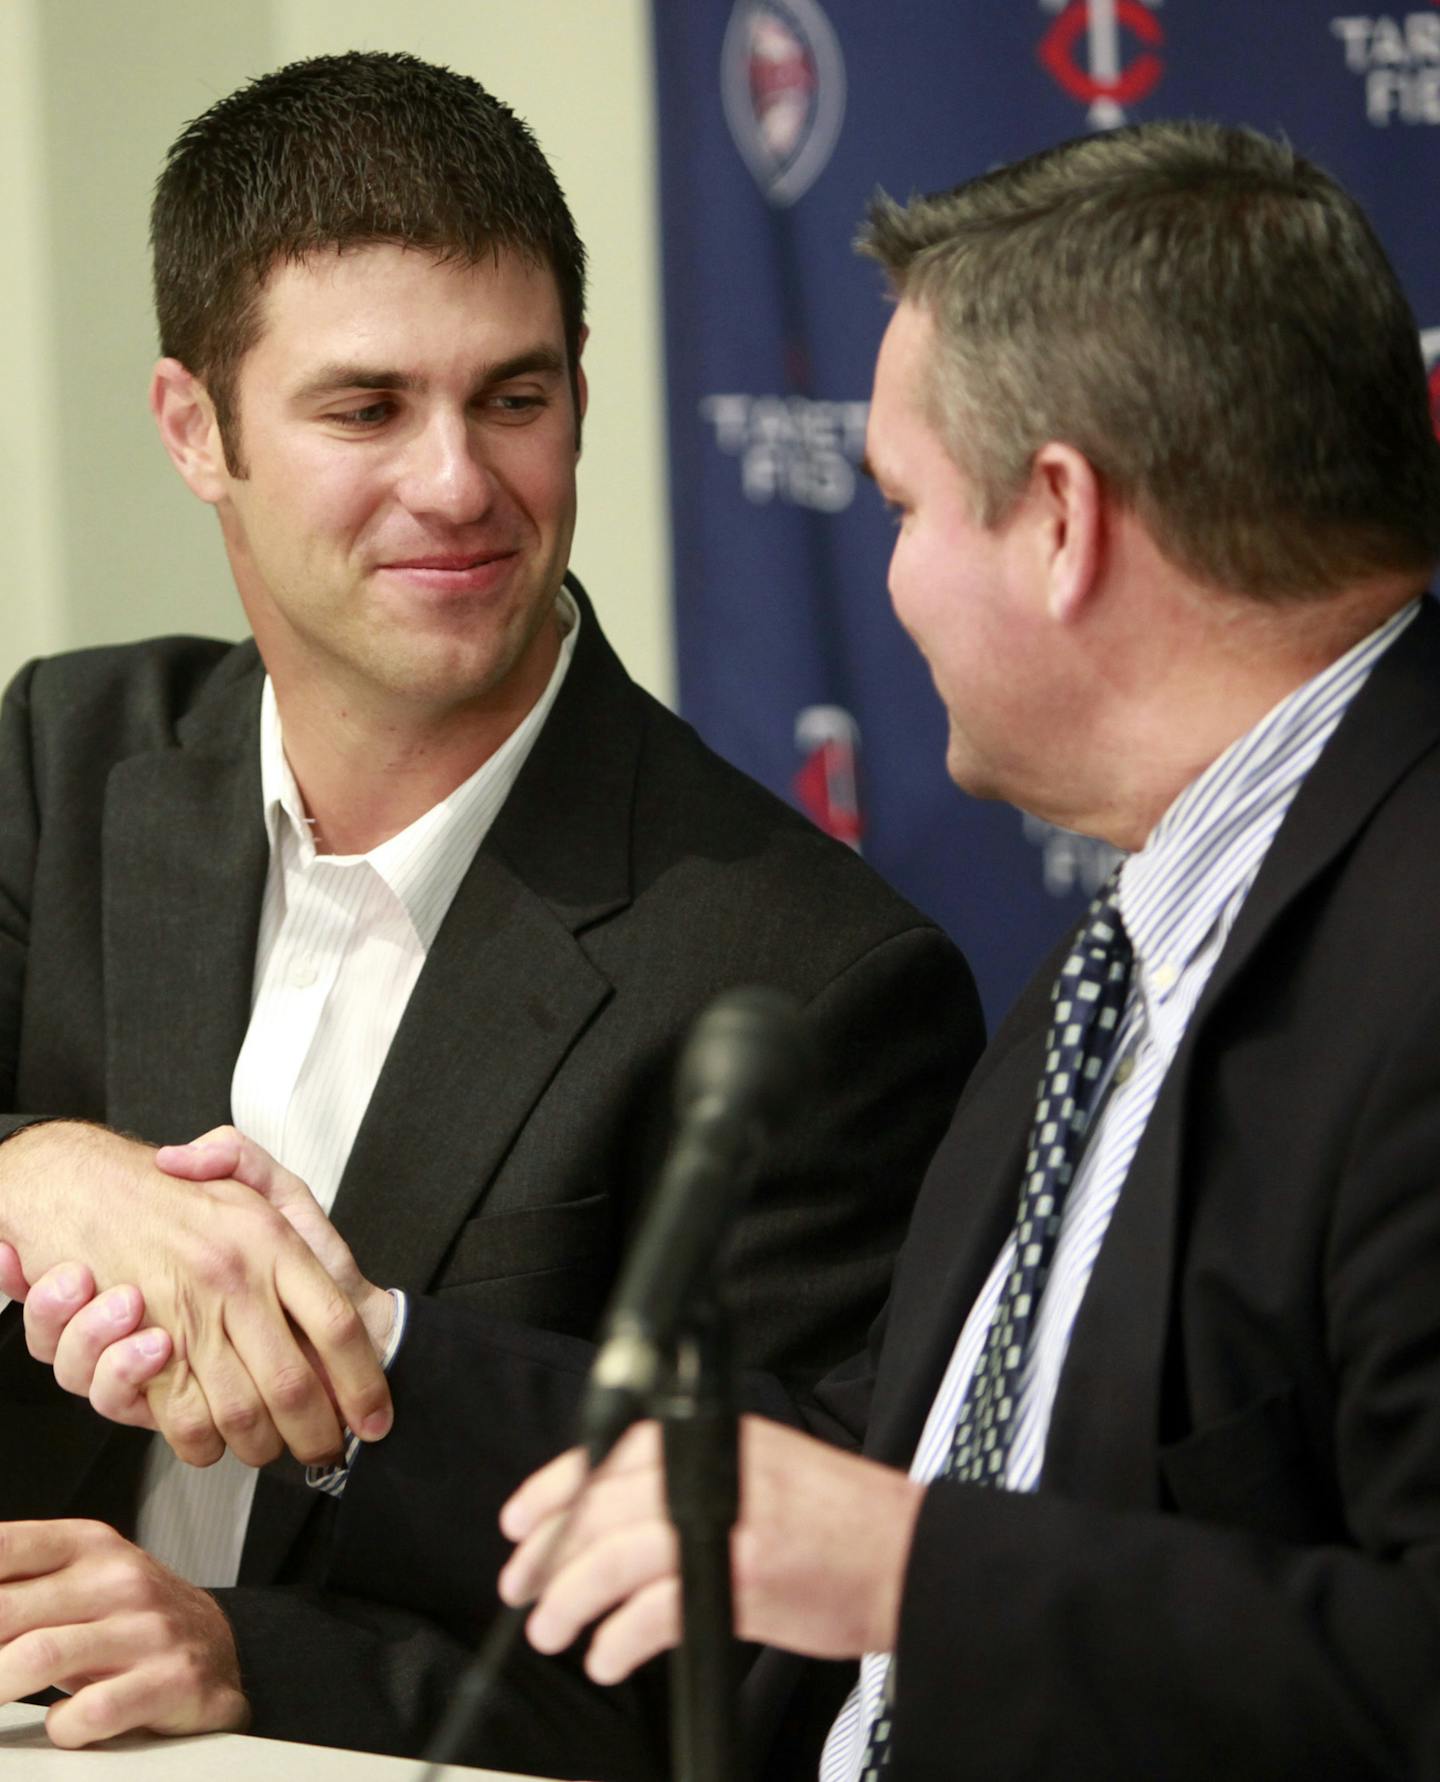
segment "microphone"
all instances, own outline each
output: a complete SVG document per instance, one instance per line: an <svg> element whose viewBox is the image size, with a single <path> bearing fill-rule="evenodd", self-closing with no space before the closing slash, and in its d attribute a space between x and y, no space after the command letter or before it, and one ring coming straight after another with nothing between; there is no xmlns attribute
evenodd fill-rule
<svg viewBox="0 0 1440 1782"><path fill-rule="evenodd" d="M645 1216L609 1302L581 1416L581 1439L596 1466L626 1427L641 1414L671 1350L683 1308L709 1270L733 1217L750 1187L764 1151L816 1073L815 1042L794 998L773 989L749 986L720 993L698 1016L684 1047L677 1072L675 1137Z"/></svg>

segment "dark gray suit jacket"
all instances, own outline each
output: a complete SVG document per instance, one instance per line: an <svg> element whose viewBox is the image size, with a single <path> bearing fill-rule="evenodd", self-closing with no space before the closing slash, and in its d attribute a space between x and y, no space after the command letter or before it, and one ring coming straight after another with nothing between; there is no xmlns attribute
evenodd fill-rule
<svg viewBox="0 0 1440 1782"><path fill-rule="evenodd" d="M906 1581L898 1653L894 1781L1111 1782L1405 1778L1433 1751L1440 1680L1440 612L1431 604L1382 659L1301 789L1266 858L1162 1087L1071 1335L1037 1494L1024 1496L941 1482L926 1494ZM505 1402L510 1427L562 1426L584 1351L557 1338L522 1342L440 1305L422 1309L393 1376L399 1417L392 1438L358 1462L338 1527L332 1581L411 1603L429 1551L449 1580L430 1604L460 1636L487 1618L501 1544L482 1506L507 1456L475 1430L444 1381L464 1378L474 1404ZM908 1465L961 1326L1011 1225L1058 957L1040 971L976 1069L928 1175L869 1350L797 1403L773 1391L756 1402L896 1466ZM813 1775L822 1737L855 1672L767 1652L750 1679L754 1731L775 1782ZM465 1428L459 1466L438 1467L444 1417ZM642 1761L622 1752L603 1776L643 1776ZM444 1520L462 1489L476 1515Z"/></svg>
<svg viewBox="0 0 1440 1782"><path fill-rule="evenodd" d="M591 1330L667 1137L673 1052L690 1019L719 988L760 981L793 991L812 1012L827 1054L823 1089L768 1168L736 1236L730 1267L746 1358L805 1381L852 1347L881 1298L915 1190L982 1035L973 985L953 946L854 857L708 751L687 727L629 682L578 588L585 615L573 665L543 733L452 904L404 1016L345 1169L333 1214L369 1278L567 1332ZM34 663L12 684L0 715L0 1138L34 1116L84 1117L157 1142L184 1139L228 1118L230 1074L248 1021L258 915L268 856L260 802L257 726L262 669L254 646L171 639ZM93 1513L130 1529L142 1442L61 1394L25 1352L15 1307L0 1322L0 1517ZM308 1573L324 1508L280 1466L262 1478L241 1572L248 1583Z"/></svg>
<svg viewBox="0 0 1440 1782"><path fill-rule="evenodd" d="M942 1484L928 1492L911 1558L900 1631L894 1777L1126 1782L1131 1779L1364 1782L1410 1777L1440 1690L1440 609L1431 601L1377 666L1295 799L1243 907L1160 1092L1075 1326L1057 1396L1040 1489L1033 1498ZM1042 1054L1054 962L1040 972L978 1066L928 1177L897 1269L890 1311L867 1362L827 1384L822 1401L879 1458L908 1465L956 1336L1008 1229ZM812 1739L777 1742L774 1776L798 1775Z"/></svg>

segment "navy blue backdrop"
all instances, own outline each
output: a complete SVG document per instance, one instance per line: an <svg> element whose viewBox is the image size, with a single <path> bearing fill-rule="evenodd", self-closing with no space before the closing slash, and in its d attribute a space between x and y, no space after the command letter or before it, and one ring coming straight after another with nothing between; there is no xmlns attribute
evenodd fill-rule
<svg viewBox="0 0 1440 1782"><path fill-rule="evenodd" d="M1154 117L1205 115L1279 130L1343 181L1368 208L1406 284L1440 394L1440 2L1391 13L1343 12L1314 0L791 0L656 0L654 12L661 139L661 183L680 706L716 748L863 851L879 870L954 934L975 964L993 1021L1109 865L1101 847L958 793L943 773L944 718L924 667L890 612L884 590L890 526L859 472L871 368L887 315L878 269L852 255L850 239L877 184L897 196L947 187L996 163L1086 131Z"/></svg>

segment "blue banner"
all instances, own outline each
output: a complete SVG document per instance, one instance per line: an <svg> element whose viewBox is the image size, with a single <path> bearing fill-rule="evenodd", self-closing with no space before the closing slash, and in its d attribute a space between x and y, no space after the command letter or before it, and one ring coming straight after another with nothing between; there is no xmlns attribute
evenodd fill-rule
<svg viewBox="0 0 1440 1782"><path fill-rule="evenodd" d="M1343 12L1310 0L752 0L655 0L680 706L716 748L850 843L959 940L975 966L993 1022L1108 868L1108 849L958 792L944 774L945 719L924 667L890 612L884 589L891 534L877 498L859 476L871 372L887 313L877 269L853 256L849 243L877 184L898 197L950 186L995 164L1080 133L1151 118L1203 115L1279 131L1338 177L1368 209L1409 290L1440 408L1440 234L1432 219L1440 172L1440 2L1391 13Z"/></svg>

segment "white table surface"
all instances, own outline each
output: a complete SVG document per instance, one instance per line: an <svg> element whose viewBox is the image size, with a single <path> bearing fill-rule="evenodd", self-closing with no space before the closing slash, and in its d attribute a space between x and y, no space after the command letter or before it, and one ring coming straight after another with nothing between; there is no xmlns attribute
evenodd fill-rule
<svg viewBox="0 0 1440 1782"><path fill-rule="evenodd" d="M421 1764L412 1760L226 1734L173 1738L133 1734L81 1751L61 1751L50 1744L43 1729L44 1709L15 1703L0 1706L0 1782L180 1782L252 1782L263 1777L264 1782L413 1782L421 1773ZM449 1766L442 1775L464 1782L534 1782L508 1773Z"/></svg>

